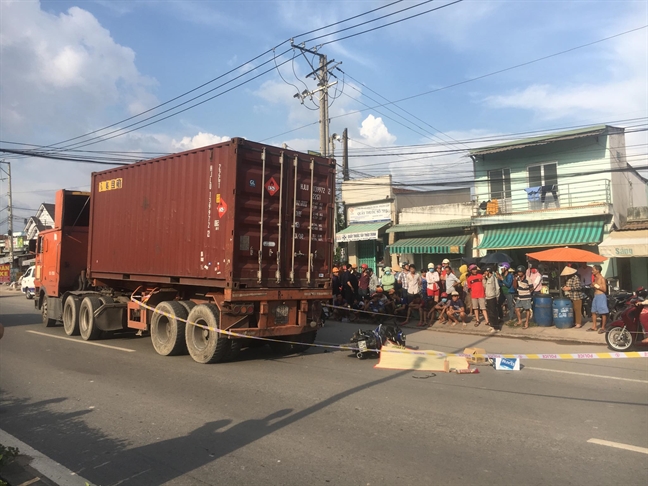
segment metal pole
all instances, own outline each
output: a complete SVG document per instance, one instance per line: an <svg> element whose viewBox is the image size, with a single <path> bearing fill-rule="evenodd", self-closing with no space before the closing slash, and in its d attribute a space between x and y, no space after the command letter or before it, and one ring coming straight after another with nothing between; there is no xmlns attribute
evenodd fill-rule
<svg viewBox="0 0 648 486"><path fill-rule="evenodd" d="M327 55L320 55L319 59L320 63L320 71L319 80L322 88L320 92L319 115L320 113L320 152L325 158L328 154L328 145L329 141L328 132L328 80L327 59Z"/></svg>
<svg viewBox="0 0 648 486"><path fill-rule="evenodd" d="M10 269L13 270L14 266L14 256L13 233L13 214L12 197L11 174L11 166L10 162L6 162L5 160L1 160L0 164L5 164L9 167L7 171L2 170L8 175L8 229L9 243L10 265Z"/></svg>
<svg viewBox="0 0 648 486"><path fill-rule="evenodd" d="M343 180L348 182L349 178L348 155L348 132L346 127L343 132Z"/></svg>

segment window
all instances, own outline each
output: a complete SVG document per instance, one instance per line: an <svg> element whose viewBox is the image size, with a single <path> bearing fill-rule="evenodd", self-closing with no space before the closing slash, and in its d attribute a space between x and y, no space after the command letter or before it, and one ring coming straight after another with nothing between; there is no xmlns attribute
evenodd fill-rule
<svg viewBox="0 0 648 486"><path fill-rule="evenodd" d="M557 185L557 163L550 163L548 164L544 164L527 167L528 177L528 187L548 186L553 185Z"/></svg>
<svg viewBox="0 0 648 486"><path fill-rule="evenodd" d="M511 198L511 184L510 169L506 168L501 169L491 170L488 171L488 176L490 191L490 200L496 199L498 200Z"/></svg>
<svg viewBox="0 0 648 486"><path fill-rule="evenodd" d="M529 209L534 210L546 209L559 207L558 192L557 167L557 163L547 163L527 167L528 179L528 187L527 191L529 204Z"/></svg>

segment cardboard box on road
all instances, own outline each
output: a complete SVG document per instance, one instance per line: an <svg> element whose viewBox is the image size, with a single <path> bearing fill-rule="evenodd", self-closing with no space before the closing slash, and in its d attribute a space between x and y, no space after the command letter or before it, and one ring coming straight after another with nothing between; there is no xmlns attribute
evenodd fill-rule
<svg viewBox="0 0 648 486"><path fill-rule="evenodd" d="M468 355L472 355L466 359L470 362L468 363L477 364L482 364L486 362L486 358L482 356L475 356L478 355L482 355L486 354L486 350L482 348L469 347L464 349L464 354Z"/></svg>

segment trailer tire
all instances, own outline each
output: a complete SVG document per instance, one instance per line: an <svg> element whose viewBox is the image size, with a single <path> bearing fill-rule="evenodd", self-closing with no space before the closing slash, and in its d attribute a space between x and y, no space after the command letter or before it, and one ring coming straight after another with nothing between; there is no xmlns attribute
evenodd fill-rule
<svg viewBox="0 0 648 486"><path fill-rule="evenodd" d="M82 339L87 341L96 340L101 336L101 330L96 326L94 312L102 305L102 301L96 296L87 296L82 300L79 313L79 329Z"/></svg>
<svg viewBox="0 0 648 486"><path fill-rule="evenodd" d="M65 333L69 336L74 336L79 335L79 317L81 301L77 296L71 295L65 301L63 312L63 324Z"/></svg>
<svg viewBox="0 0 648 486"><path fill-rule="evenodd" d="M218 329L220 322L220 310L215 304L200 304L195 306L189 314L188 319L191 323L185 332L187 348L191 356L196 362L204 364L220 362L224 360L227 351L230 346L230 341L224 336L217 331L212 329ZM199 326L209 327L210 329L205 329Z"/></svg>
<svg viewBox="0 0 648 486"><path fill-rule="evenodd" d="M48 309L48 297L44 296L42 300L41 311L42 321L45 327L55 327L57 320L49 318Z"/></svg>
<svg viewBox="0 0 648 486"><path fill-rule="evenodd" d="M186 309L187 315L191 312L196 305L196 303L192 301L188 300L177 301L181 305Z"/></svg>
<svg viewBox="0 0 648 486"><path fill-rule="evenodd" d="M180 302L174 301L166 301L158 304L151 319L150 330L151 338L153 346L157 353L163 356L169 356L187 353L187 347L185 337L186 320L188 315L186 308Z"/></svg>

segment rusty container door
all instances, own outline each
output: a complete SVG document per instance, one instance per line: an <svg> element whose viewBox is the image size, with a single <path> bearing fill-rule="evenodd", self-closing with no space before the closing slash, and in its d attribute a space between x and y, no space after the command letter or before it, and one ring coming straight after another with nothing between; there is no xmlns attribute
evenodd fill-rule
<svg viewBox="0 0 648 486"><path fill-rule="evenodd" d="M274 287L307 288L328 288L333 248L335 178L334 161L323 158L246 141L238 149L237 178L237 200L233 246L236 264L232 267L234 288Z"/></svg>

